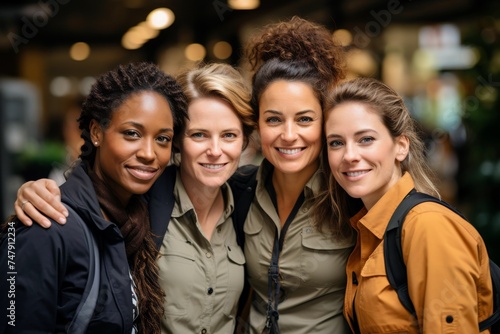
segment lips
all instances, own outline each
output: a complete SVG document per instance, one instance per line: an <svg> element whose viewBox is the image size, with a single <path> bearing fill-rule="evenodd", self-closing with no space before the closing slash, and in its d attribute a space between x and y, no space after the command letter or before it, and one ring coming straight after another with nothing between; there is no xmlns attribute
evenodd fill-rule
<svg viewBox="0 0 500 334"><path fill-rule="evenodd" d="M158 171L158 169L157 168L142 166L144 167L129 167L131 166L127 167L127 168L132 175L138 179L145 180L150 180L155 177Z"/></svg>
<svg viewBox="0 0 500 334"><path fill-rule="evenodd" d="M222 168L227 164L202 164L204 163L200 164L202 167L213 170L217 170Z"/></svg>
<svg viewBox="0 0 500 334"><path fill-rule="evenodd" d="M277 148L278 151L283 154L290 155L296 154L301 152L304 149L300 148L287 149L281 148Z"/></svg>
<svg viewBox="0 0 500 334"><path fill-rule="evenodd" d="M343 173L349 177L357 177L365 174L369 172L366 170L364 171L359 171L345 172Z"/></svg>

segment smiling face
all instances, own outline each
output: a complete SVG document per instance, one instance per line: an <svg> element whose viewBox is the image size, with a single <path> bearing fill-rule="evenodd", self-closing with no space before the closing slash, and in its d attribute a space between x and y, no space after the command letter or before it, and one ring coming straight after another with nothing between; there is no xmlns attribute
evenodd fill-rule
<svg viewBox="0 0 500 334"><path fill-rule="evenodd" d="M270 84L262 94L259 103L259 121L258 125L263 155L275 168L275 172L286 174L306 173L312 175L319 166L319 155L322 144L322 111L320 103L308 83L285 81L280 80Z"/></svg>
<svg viewBox="0 0 500 334"><path fill-rule="evenodd" d="M180 167L182 180L186 188L193 189L201 189L205 187L217 189L224 184L237 169L244 142L242 123L235 112L227 102L218 98L198 98L189 104L188 109L189 119L186 124L186 128L181 141L181 162Z"/></svg>
<svg viewBox="0 0 500 334"><path fill-rule="evenodd" d="M403 136L393 138L377 113L365 104L354 102L345 102L331 109L327 115L325 126L325 134L326 132L329 165L336 180L340 185L351 197L360 198L368 209L372 207L401 177L400 162L404 160L408 152L409 144L407 138Z"/></svg>
<svg viewBox="0 0 500 334"><path fill-rule="evenodd" d="M142 194L148 191L167 165L170 158L173 134L173 116L169 105L164 97L155 92L143 91L131 95L113 111L109 126L104 129L93 119L90 128L92 141L97 146L94 170L112 192L119 198L125 205L133 194Z"/></svg>

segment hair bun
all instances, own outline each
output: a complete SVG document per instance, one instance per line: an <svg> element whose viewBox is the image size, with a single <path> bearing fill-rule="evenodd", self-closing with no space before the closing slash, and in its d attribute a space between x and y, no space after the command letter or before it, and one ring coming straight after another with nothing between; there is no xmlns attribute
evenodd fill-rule
<svg viewBox="0 0 500 334"><path fill-rule="evenodd" d="M252 71L255 71L265 62L275 58L285 61L301 61L306 62L315 68L324 77L336 83L344 76L344 63L342 47L334 42L331 32L325 27L294 15L290 20L271 24L264 26L260 33L253 36L248 42L245 49L245 53Z"/></svg>

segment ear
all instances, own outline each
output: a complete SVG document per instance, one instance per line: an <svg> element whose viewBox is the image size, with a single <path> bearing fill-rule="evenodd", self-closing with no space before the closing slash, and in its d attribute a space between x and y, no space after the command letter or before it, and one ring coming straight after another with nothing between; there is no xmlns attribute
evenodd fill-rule
<svg viewBox="0 0 500 334"><path fill-rule="evenodd" d="M90 123L90 135L92 142L96 147L100 145L102 141L103 137L103 131L101 127L96 120L92 119Z"/></svg>
<svg viewBox="0 0 500 334"><path fill-rule="evenodd" d="M408 155L410 146L409 138L403 135L402 135L396 138L396 159L400 162L404 161Z"/></svg>

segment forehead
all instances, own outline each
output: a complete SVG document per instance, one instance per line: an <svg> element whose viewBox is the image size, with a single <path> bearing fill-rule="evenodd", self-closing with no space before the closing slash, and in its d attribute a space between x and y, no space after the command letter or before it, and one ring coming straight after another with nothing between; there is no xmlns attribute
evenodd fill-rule
<svg viewBox="0 0 500 334"><path fill-rule="evenodd" d="M321 104L312 87L306 83L298 81L289 81L279 80L270 84L262 93L259 103L260 112L270 109L282 112L293 112L305 110L321 111Z"/></svg>
<svg viewBox="0 0 500 334"><path fill-rule="evenodd" d="M242 125L236 110L226 101L220 98L214 97L204 97L193 100L189 105L188 108L189 119L187 123L188 127L192 127L194 126L206 128L216 128L221 125L237 127Z"/></svg>
<svg viewBox="0 0 500 334"><path fill-rule="evenodd" d="M172 123L173 119L173 115L168 102L164 96L154 91L140 91L140 92L129 94L118 106L114 108L111 117L111 122L127 119L138 119L147 120L156 118L160 122L166 120Z"/></svg>

